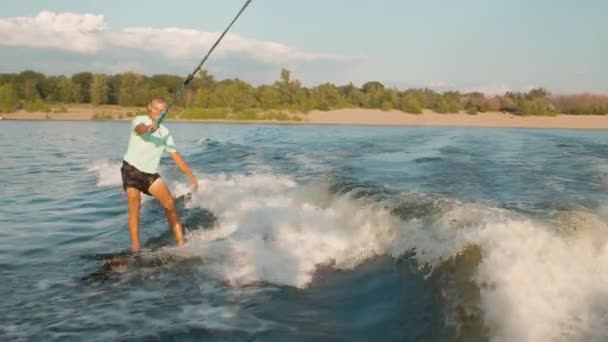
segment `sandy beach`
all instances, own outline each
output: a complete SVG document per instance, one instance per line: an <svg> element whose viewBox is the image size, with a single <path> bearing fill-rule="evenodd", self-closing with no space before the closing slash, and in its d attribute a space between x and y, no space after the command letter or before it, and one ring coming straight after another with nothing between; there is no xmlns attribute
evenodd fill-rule
<svg viewBox="0 0 608 342"><path fill-rule="evenodd" d="M341 109L329 111L313 111L301 115L302 121L222 120L172 120L176 121L189 121L235 123L274 123L299 124L369 125L410 126L448 126L534 128L561 128L584 129L608 129L608 116L598 115L573 115L541 116L519 116L507 113L495 112L480 113L476 115L471 115L463 113L441 114L426 110L420 115L409 114L394 110L385 112L377 109ZM19 111L14 113L2 114L3 119L8 120L93 120L96 113L102 113L111 116L113 120L130 120L125 114L126 109L116 106L93 107L89 106L76 106L69 108L67 113L52 113ZM133 112L137 110L129 109Z"/></svg>
<svg viewBox="0 0 608 342"><path fill-rule="evenodd" d="M326 124L348 124L371 125L396 125L419 126L459 126L482 127L509 127L532 128L564 128L587 129L608 129L608 116L594 115L569 115L547 116L520 116L499 112L489 112L472 115L463 113L453 114L441 114L430 111L425 111L421 115L408 114L398 111L385 112L380 110L355 109L337 110L329 112L322 112L314 111L308 114L309 123Z"/></svg>

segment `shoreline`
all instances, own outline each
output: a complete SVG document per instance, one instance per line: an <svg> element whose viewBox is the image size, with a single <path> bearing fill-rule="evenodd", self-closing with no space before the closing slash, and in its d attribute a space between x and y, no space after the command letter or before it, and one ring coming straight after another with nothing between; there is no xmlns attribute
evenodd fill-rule
<svg viewBox="0 0 608 342"><path fill-rule="evenodd" d="M328 111L319 111L315 110L308 113L299 115L302 121L208 119L168 119L167 122L220 123L251 124L329 125L356 125L379 126L432 126L467 127L522 128L551 128L574 129L608 129L608 115L578 115L562 114L554 116L520 116L508 113L496 112L488 112L471 115L462 113L452 114L441 114L426 110L421 114L408 114L397 110L387 111L376 109L340 109ZM98 107L86 106L75 106L69 108L67 113L26 112L22 111L0 115L5 121L130 121L130 117L123 115L130 110L116 106L102 106ZM92 117L100 111L112 118L96 119ZM140 111L132 108L130 113Z"/></svg>

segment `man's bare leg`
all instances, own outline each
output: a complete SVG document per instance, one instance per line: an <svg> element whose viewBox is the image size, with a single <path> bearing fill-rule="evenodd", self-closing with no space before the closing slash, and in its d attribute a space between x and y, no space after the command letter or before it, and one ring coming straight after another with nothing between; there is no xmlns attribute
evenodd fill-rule
<svg viewBox="0 0 608 342"><path fill-rule="evenodd" d="M136 252L140 250L139 227L140 216L141 194L139 190L132 187L127 187L128 207L128 224L132 245L132 251Z"/></svg>
<svg viewBox="0 0 608 342"><path fill-rule="evenodd" d="M165 209L166 218L168 223L174 234L176 242L180 246L184 244L184 240L182 226L176 209L174 200L165 182L161 178L157 178L153 183L148 190L161 204Z"/></svg>

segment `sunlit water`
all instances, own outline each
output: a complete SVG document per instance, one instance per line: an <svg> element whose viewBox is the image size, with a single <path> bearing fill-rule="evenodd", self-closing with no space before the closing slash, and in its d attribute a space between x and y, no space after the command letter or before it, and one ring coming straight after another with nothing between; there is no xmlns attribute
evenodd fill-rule
<svg viewBox="0 0 608 342"><path fill-rule="evenodd" d="M336 341L601 341L608 339L608 159L605 131L402 127L239 125L169 123L178 147L199 177L199 191L177 203L188 234L188 244L176 249L161 207L147 196L142 203L142 239L153 252L114 268L95 255L129 249L126 203L119 171L129 132L128 122L4 122L0 123L1 178L0 227L0 339L55 341L78 340ZM161 173L176 196L188 193L187 181L167 156L162 162Z"/></svg>

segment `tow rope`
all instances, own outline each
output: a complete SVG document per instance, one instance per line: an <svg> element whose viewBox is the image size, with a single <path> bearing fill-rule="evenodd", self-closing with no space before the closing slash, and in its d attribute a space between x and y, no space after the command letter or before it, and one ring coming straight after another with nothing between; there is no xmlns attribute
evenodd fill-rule
<svg viewBox="0 0 608 342"><path fill-rule="evenodd" d="M190 73L184 81L182 85L177 89L171 102L167 106L166 110L162 112L160 116L156 119L156 126L160 125L165 118L171 105L175 103L178 97L181 93L188 85L193 79L195 75L200 69L205 62L213 51L223 38L228 31L251 2L253 0L247 0L234 18L220 36L215 42L207 53L192 73Z"/></svg>

